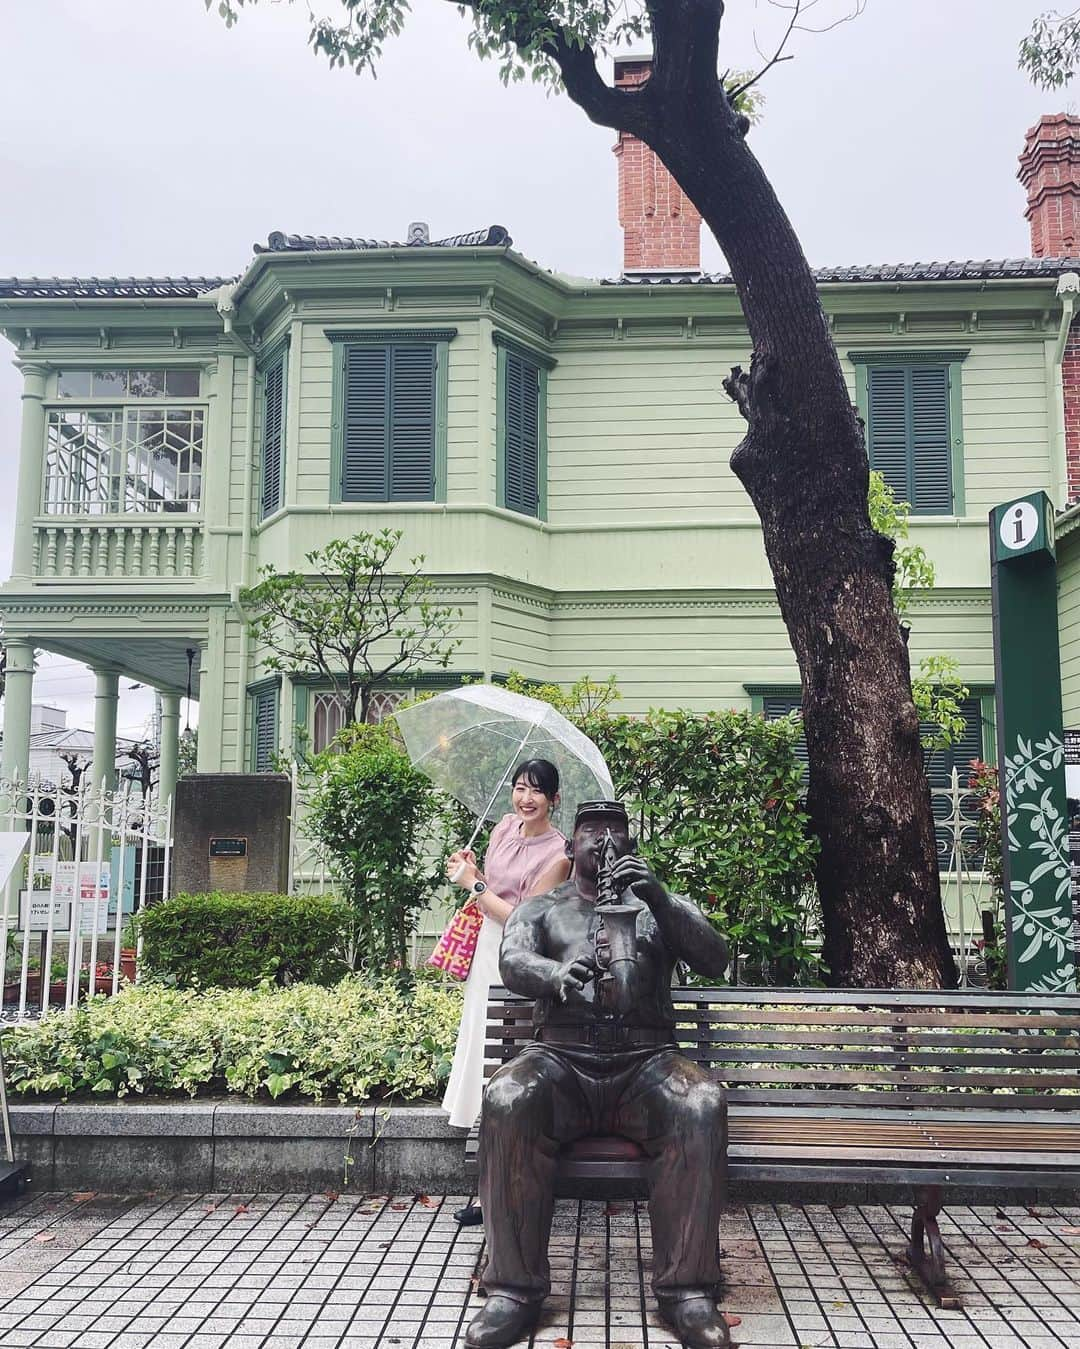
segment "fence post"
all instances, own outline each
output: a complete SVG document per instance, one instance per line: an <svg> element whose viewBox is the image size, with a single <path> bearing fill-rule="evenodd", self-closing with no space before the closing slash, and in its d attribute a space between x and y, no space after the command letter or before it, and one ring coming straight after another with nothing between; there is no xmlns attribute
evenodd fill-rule
<svg viewBox="0 0 1080 1349"><path fill-rule="evenodd" d="M291 789L290 800L287 892L290 896L296 894L297 842L297 823L299 812L299 779L298 766L295 759L291 765L290 776Z"/></svg>

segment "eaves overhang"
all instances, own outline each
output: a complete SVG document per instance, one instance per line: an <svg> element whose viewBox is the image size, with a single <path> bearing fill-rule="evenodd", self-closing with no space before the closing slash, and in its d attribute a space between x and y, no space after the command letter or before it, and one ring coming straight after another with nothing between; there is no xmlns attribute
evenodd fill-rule
<svg viewBox="0 0 1080 1349"><path fill-rule="evenodd" d="M397 246L385 248L339 249L332 252L262 252L255 257L238 281L231 301L238 311L260 309L271 290L300 294L329 293L362 278L365 285L392 285L420 287L436 281L439 285L492 283L509 267L559 293L568 292L567 282L508 247L446 247L424 249Z"/></svg>

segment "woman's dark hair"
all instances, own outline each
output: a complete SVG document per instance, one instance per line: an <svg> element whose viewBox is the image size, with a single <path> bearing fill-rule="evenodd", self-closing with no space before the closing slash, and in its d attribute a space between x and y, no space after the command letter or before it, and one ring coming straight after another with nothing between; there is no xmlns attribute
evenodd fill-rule
<svg viewBox="0 0 1080 1349"><path fill-rule="evenodd" d="M553 802L559 790L559 775L556 766L546 759L536 758L521 762L514 770L511 780L512 787L523 778L532 786L541 791L549 801Z"/></svg>

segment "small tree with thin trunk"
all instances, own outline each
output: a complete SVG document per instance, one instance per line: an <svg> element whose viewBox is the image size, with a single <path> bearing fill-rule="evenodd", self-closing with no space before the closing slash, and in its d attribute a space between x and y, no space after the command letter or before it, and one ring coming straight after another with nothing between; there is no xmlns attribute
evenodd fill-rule
<svg viewBox="0 0 1080 1349"><path fill-rule="evenodd" d="M348 723L366 721L373 689L389 681L402 678L421 667L446 668L460 641L452 635L462 611L436 602L431 581L421 572L424 556L412 557L403 572L391 571L391 559L402 536L400 530L385 529L375 533L360 532L345 540L336 540L306 555L309 572L278 572L271 564L260 569L260 582L241 593L252 634L264 651L264 668L289 675L315 673L329 682L343 703Z"/></svg>
<svg viewBox="0 0 1080 1349"><path fill-rule="evenodd" d="M824 956L836 983L870 986L942 986L957 981L941 904L933 821L906 645L893 605L894 545L872 527L867 504L869 466L863 438L807 259L766 174L746 142L751 124L740 102L754 76L732 87L721 71L724 0L466 0L457 6L473 20L468 42L478 54L499 60L505 80L531 76L561 88L592 122L632 135L652 147L708 224L726 258L753 345L749 369L735 368L723 384L748 426L730 461L758 512L781 613L799 666L809 766L809 809L821 845L817 872L825 929ZM408 0L338 0L338 22L313 17L310 41L336 65L373 70L387 38L399 32L409 13ZM641 84L615 89L601 76L597 58L632 43L652 45L652 72ZM820 0L786 0L789 34ZM231 22L245 0L215 0L217 9ZM846 17L860 11L865 0L849 0ZM765 67L786 59L782 45Z"/></svg>

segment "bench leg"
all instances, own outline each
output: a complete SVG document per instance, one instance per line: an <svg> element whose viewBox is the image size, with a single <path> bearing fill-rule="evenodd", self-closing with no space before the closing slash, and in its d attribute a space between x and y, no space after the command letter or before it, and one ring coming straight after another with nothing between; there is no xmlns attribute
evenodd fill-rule
<svg viewBox="0 0 1080 1349"><path fill-rule="evenodd" d="M959 1299L948 1280L945 1267L944 1251L937 1219L943 1205L941 1186L924 1186L917 1189L907 1256L910 1264L943 1309L959 1307Z"/></svg>

